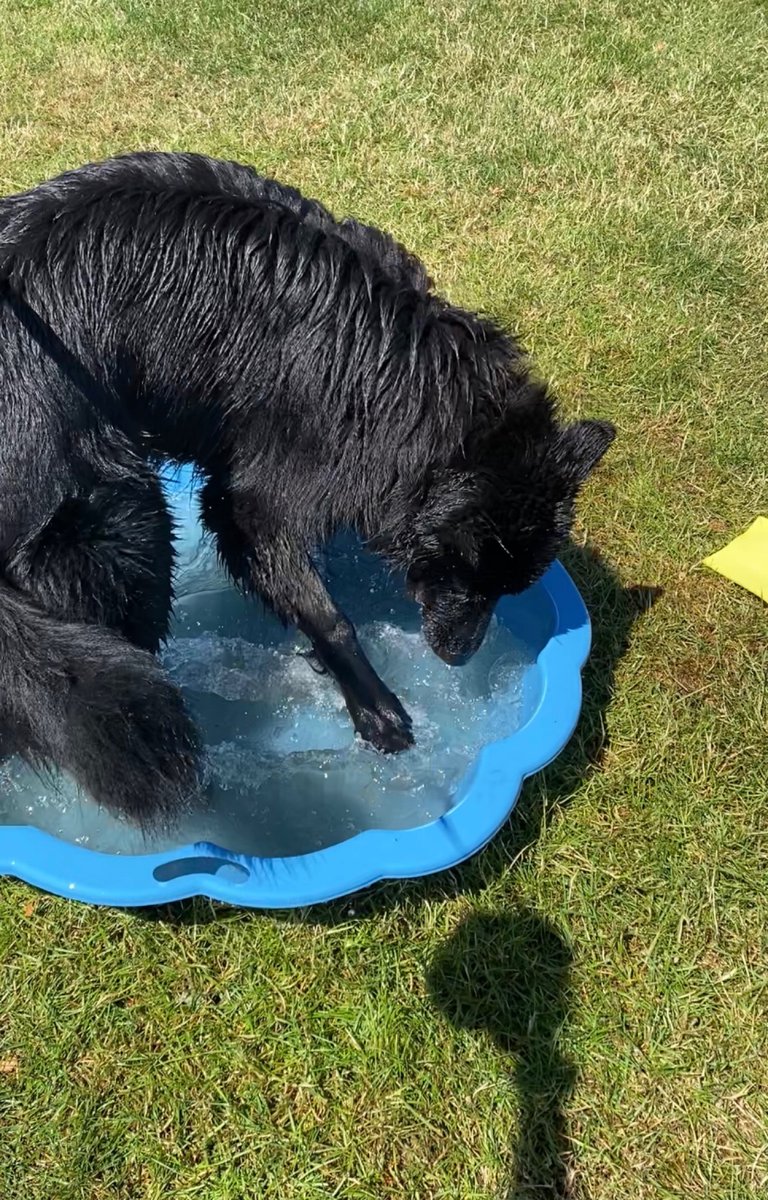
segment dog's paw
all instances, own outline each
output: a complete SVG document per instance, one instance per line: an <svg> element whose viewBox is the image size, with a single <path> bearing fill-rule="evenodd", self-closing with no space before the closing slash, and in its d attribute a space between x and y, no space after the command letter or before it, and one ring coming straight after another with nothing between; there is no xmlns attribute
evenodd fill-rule
<svg viewBox="0 0 768 1200"><path fill-rule="evenodd" d="M353 714L355 727L362 740L380 752L389 754L401 752L411 747L414 743L411 719L396 697L392 696L389 701L380 705L375 709L361 709Z"/></svg>

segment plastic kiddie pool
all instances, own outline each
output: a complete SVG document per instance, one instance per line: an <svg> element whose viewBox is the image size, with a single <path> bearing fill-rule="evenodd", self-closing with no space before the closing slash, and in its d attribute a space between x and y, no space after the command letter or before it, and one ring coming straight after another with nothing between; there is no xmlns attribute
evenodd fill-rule
<svg viewBox="0 0 768 1200"><path fill-rule="evenodd" d="M126 830L126 850L106 853L88 846L94 838L57 836L38 827L33 807L28 810L27 824L14 823L13 808L3 810L0 797L0 874L15 876L46 891L90 903L123 907L158 905L199 895L241 906L261 908L291 908L327 901L386 879L418 877L455 866L482 848L506 821L514 807L524 779L550 763L564 747L576 726L581 706L581 671L590 648L590 623L583 601L564 567L556 562L542 579L522 596L503 598L496 613L497 627L505 637L513 635L523 652L516 685L515 716L511 730L500 720L454 785L442 812L407 805L394 827L371 827L345 834L315 850L275 854L244 851L236 833L223 846L205 834L144 853L135 830ZM185 611L182 598L182 623L201 625L198 616L213 595L223 599L228 613L241 606L235 624L256 607L237 596L221 580L214 589L208 577ZM190 475L177 475L170 486L177 503L190 505ZM265 794L267 818L284 810ZM341 599L354 620L354 597ZM290 815L290 785L282 788ZM355 754L374 754L360 747Z"/></svg>

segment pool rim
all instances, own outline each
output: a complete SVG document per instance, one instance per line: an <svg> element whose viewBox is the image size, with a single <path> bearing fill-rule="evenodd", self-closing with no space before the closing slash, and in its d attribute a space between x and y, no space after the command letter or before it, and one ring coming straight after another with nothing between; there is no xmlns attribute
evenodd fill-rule
<svg viewBox="0 0 768 1200"><path fill-rule="evenodd" d="M526 722L509 737L484 746L459 789L464 795L448 813L425 825L403 830L367 830L317 852L285 858L263 858L234 853L203 842L156 854L119 856L90 850L28 826L5 826L0 831L0 875L15 877L49 893L87 903L120 908L157 906L200 896L242 907L265 909L300 908L337 899L387 879L417 878L455 867L484 848L514 810L524 779L546 767L564 749L578 723L582 696L581 673L591 646L591 625L584 602L566 569L557 561L535 586L544 590L552 606L554 625L534 664L540 675L540 695ZM504 599L497 612L504 621Z"/></svg>

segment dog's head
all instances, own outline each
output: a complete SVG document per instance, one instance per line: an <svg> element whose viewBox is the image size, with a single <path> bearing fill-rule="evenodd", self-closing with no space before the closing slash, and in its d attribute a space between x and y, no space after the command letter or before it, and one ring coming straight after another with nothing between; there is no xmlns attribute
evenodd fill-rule
<svg viewBox="0 0 768 1200"><path fill-rule="evenodd" d="M437 656L452 664L463 664L480 646L496 603L503 594L519 593L536 581L549 567L570 534L578 491L605 453L616 434L611 424L586 420L563 426L549 418L536 428L521 428L518 420L494 430L468 450L465 462L436 471L409 516L407 578L408 591L421 606L424 635Z"/></svg>

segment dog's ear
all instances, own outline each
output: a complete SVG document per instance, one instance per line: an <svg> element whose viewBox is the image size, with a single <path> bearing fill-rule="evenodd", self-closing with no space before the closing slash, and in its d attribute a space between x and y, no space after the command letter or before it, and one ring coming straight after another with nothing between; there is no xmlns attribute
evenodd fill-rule
<svg viewBox="0 0 768 1200"><path fill-rule="evenodd" d="M616 436L615 427L608 422L593 420L582 420L567 426L563 431L559 440L558 452L564 464L573 475L580 486L601 460Z"/></svg>

